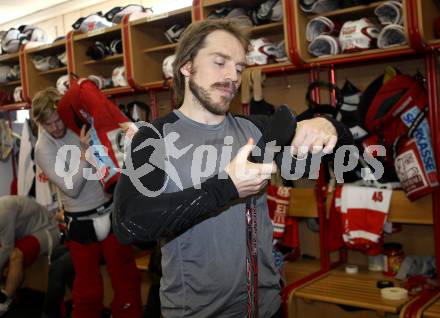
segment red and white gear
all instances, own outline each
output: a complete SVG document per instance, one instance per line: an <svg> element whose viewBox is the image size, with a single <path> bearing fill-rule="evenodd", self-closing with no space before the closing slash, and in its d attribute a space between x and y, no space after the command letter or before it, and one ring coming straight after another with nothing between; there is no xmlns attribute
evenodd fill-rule
<svg viewBox="0 0 440 318"><path fill-rule="evenodd" d="M382 25L387 25L392 24L403 25L403 17L402 10L403 12L402 4L398 1L387 1L377 6L374 12L377 17Z"/></svg>
<svg viewBox="0 0 440 318"><path fill-rule="evenodd" d="M391 201L392 190L363 187L359 187L350 185L345 185L335 193L335 208L341 214L341 218L343 230L343 239L346 245L349 247L373 253L377 251L377 248L381 241L381 237L383 232L383 227L387 219L388 214Z"/></svg>
<svg viewBox="0 0 440 318"><path fill-rule="evenodd" d="M106 18L97 13L95 13L86 17L82 17L77 20L72 26L75 30L85 33L93 31L102 28L110 27L114 24L113 23L108 21Z"/></svg>
<svg viewBox="0 0 440 318"><path fill-rule="evenodd" d="M408 134L410 124L403 121L402 115L408 110L415 107L422 111L427 103L427 97L424 89L411 75L398 74L389 80L381 86L369 104L364 121L364 125L370 132L382 137L385 148L391 148L398 137ZM390 105L390 100L393 103Z"/></svg>
<svg viewBox="0 0 440 318"><path fill-rule="evenodd" d="M415 106L404 112L401 116L402 120L409 128L408 136L402 136L396 143L396 153L394 161L397 174L404 190L410 200L415 200L432 192L434 188L438 187L439 183L437 175L434 152L432 146L430 130L427 119L425 117L425 111L421 112L419 108Z"/></svg>
<svg viewBox="0 0 440 318"><path fill-rule="evenodd" d="M173 78L173 64L175 59L175 55L174 54L166 57L163 61L162 65L162 69L163 75L166 80Z"/></svg>
<svg viewBox="0 0 440 318"><path fill-rule="evenodd" d="M86 79L78 81L72 81L69 89L59 102L57 109L60 116L69 128L79 135L82 125L86 124L90 125L90 134L91 146L99 147L104 146L107 153L104 153L97 148L93 151L90 159L95 167L105 190L110 191L117 181L120 174L119 170L122 166L124 155L118 149L118 142L117 137L122 130L120 124L130 123L129 119L123 115L122 111L102 93L93 81ZM105 113L101 109L106 109Z"/></svg>
<svg viewBox="0 0 440 318"><path fill-rule="evenodd" d="M306 30L306 37L307 41L311 42L318 36L322 34L329 35L336 35L339 31L339 29L335 27L335 24L328 18L323 16L319 16L315 18L314 18L307 23Z"/></svg>
<svg viewBox="0 0 440 318"><path fill-rule="evenodd" d="M121 22L123 17L126 15L130 15L136 13L136 14L141 13L145 13L147 12L151 14L154 11L150 8L145 8L141 5L137 4L130 4L124 7L116 7L111 10L105 14L105 17L110 21L116 24ZM148 15L146 14L145 14L146 17Z"/></svg>
<svg viewBox="0 0 440 318"><path fill-rule="evenodd" d="M124 66L121 66L117 67L113 70L112 75L113 86L119 86L123 87L128 86L128 83L125 76L125 68Z"/></svg>
<svg viewBox="0 0 440 318"><path fill-rule="evenodd" d="M271 42L265 38L254 39L250 40L250 47L249 51L246 56L248 66L249 65L263 65L268 64L269 58L277 56L277 47Z"/></svg>
<svg viewBox="0 0 440 318"><path fill-rule="evenodd" d="M267 189L267 201L269 214L272 220L273 228L273 239L285 246L293 248L299 247L299 240L298 223L295 218L288 217L288 213L289 207L291 190L292 188L288 187L269 185Z"/></svg>
<svg viewBox="0 0 440 318"><path fill-rule="evenodd" d="M268 208L270 217L271 217L273 226L273 235L274 239L280 239L283 237L288 209L289 205L290 195L291 188L287 187L280 187L269 185L267 191Z"/></svg>
<svg viewBox="0 0 440 318"><path fill-rule="evenodd" d="M362 18L355 21L348 21L344 23L341 29L339 36L339 40L341 47L341 52L355 52L370 49L376 47L376 41L380 33L380 29L369 20L366 18Z"/></svg>

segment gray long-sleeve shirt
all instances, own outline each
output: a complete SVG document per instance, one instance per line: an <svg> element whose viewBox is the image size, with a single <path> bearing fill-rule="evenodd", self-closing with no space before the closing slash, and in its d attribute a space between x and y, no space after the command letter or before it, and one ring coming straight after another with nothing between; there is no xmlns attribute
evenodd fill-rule
<svg viewBox="0 0 440 318"><path fill-rule="evenodd" d="M0 201L0 271L8 261L11 251L14 249L16 240L33 234L44 229L51 230L57 227L56 221L51 213L44 207L31 198L23 196L1 196Z"/></svg>
<svg viewBox="0 0 440 318"><path fill-rule="evenodd" d="M207 125L196 122L177 110L138 130L126 159L126 173L122 174L115 191L115 205L113 213L113 230L120 240L125 243L162 239L162 263L161 298L162 312L165 317L247 317L246 244L245 200L238 199L238 193L234 184L227 174L223 174L225 165L233 158L250 137L257 141L261 140L263 146L272 139L270 132L278 123L268 116L240 118L229 115L218 125ZM272 242L273 228L268 212L265 193L257 196L258 254L258 279L259 313L261 317L271 317L280 307L280 279L272 254ZM346 144L352 141L348 128L330 119L337 131L339 144ZM284 131L285 135L291 134L284 144L289 145L295 131ZM293 169L297 163L292 159Z"/></svg>
<svg viewBox="0 0 440 318"><path fill-rule="evenodd" d="M84 160L80 160L77 172L72 177L72 183L70 187L65 178L61 176L56 172L55 165L57 160L61 161L68 168L72 160L72 151L65 157L57 151L62 147L68 145L80 148L80 144L79 137L68 128L66 134L63 138L55 139L47 133L44 129L40 129L39 137L35 149L35 155L36 161L48 178L52 182L60 189L62 202L66 211L73 212L78 212L90 210L98 207L108 201L109 197L104 191L98 180L88 180L84 177L83 172L85 168L91 168L90 164Z"/></svg>

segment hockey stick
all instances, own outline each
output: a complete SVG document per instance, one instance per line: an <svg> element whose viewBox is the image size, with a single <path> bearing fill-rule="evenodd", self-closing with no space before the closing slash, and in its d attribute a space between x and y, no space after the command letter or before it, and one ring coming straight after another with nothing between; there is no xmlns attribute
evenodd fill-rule
<svg viewBox="0 0 440 318"><path fill-rule="evenodd" d="M246 241L247 245L246 260L247 290L247 318L255 318L259 317L258 310L258 253L257 222L256 196L252 196L246 200L246 211L245 215L246 223ZM275 147L280 147L289 145L295 133L296 127L296 119L288 107L284 105L278 107L272 118L266 134L261 137L257 145L262 151L261 157L251 156L249 160L258 163L264 163L266 147L265 142L275 141Z"/></svg>

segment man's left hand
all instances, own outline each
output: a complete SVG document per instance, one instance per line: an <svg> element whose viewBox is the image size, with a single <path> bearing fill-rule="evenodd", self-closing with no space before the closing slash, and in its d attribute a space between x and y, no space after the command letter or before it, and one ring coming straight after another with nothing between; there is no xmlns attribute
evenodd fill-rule
<svg viewBox="0 0 440 318"><path fill-rule="evenodd" d="M327 154L332 152L337 142L337 134L336 129L330 121L322 116L315 118L298 122L295 135L292 141L292 154L297 156L299 158L305 157L309 152L316 153L322 151Z"/></svg>

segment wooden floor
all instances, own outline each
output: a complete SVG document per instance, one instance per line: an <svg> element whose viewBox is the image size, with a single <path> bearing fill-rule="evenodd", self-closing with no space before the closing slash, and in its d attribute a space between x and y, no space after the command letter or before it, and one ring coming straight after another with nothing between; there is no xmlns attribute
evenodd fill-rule
<svg viewBox="0 0 440 318"><path fill-rule="evenodd" d="M440 318L440 299L439 299L435 302L423 312L423 317L436 318Z"/></svg>

